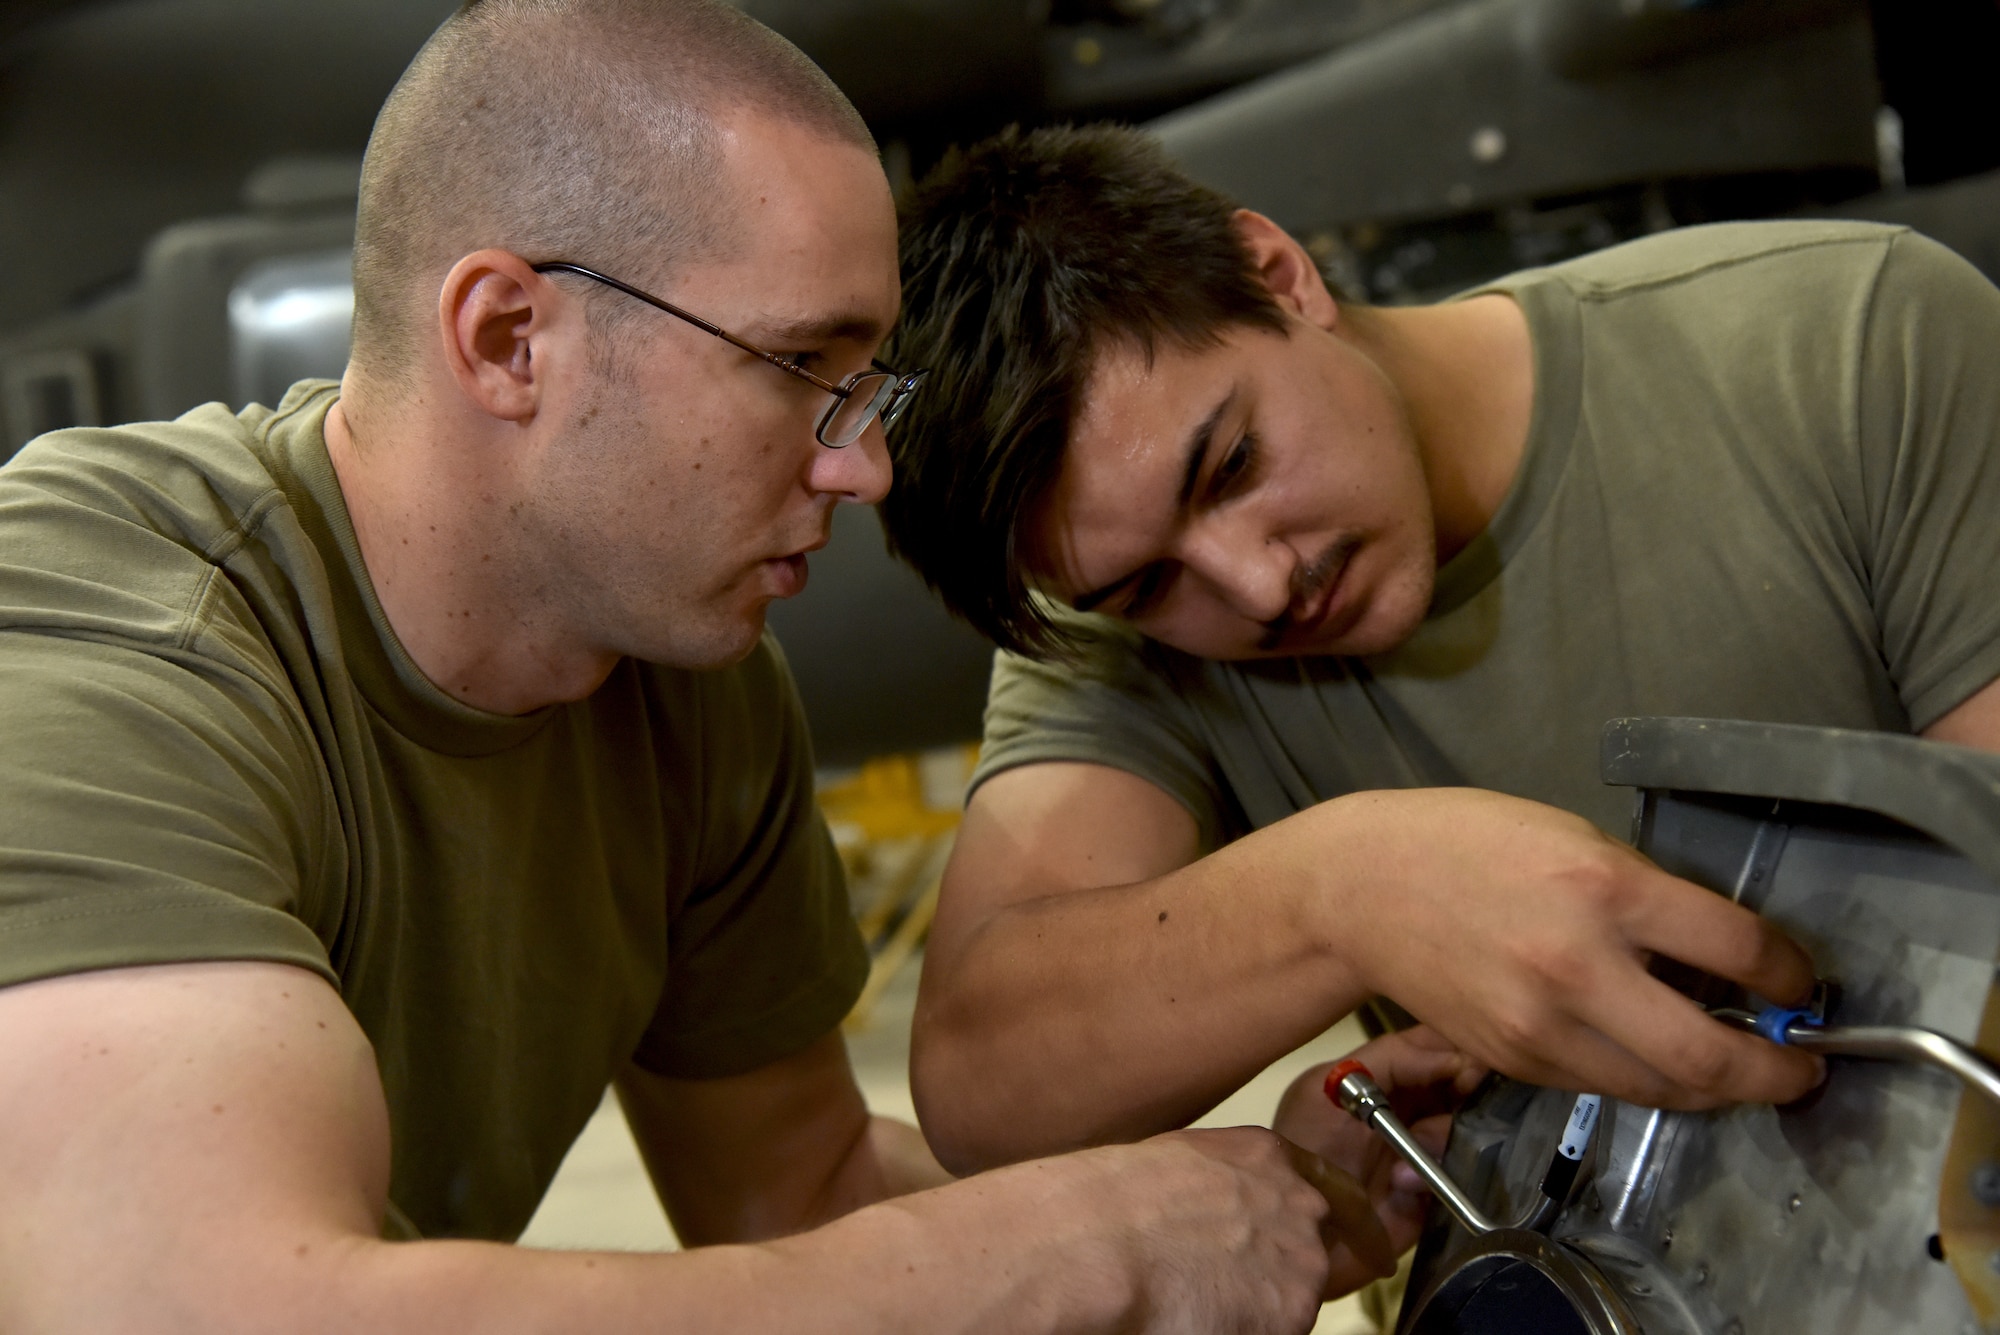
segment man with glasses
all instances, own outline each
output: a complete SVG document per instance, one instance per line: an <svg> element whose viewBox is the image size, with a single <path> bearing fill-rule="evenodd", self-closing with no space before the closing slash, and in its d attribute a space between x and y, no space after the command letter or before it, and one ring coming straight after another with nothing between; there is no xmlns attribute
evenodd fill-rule
<svg viewBox="0 0 2000 1335"><path fill-rule="evenodd" d="M1390 1245L1358 1184L1262 1131L1190 1133L948 1183L913 1129L867 1115L837 1031L866 967L813 791L807 735L763 609L800 589L837 503L878 500L890 482L882 428L921 385L870 360L899 312L893 210L867 131L800 54L726 5L702 0L478 0L444 24L391 95L369 146L359 207L354 354L342 384L301 383L275 409L204 407L176 421L44 437L0 474L0 1328L9 1331L596 1331L1304 1330L1325 1288L1384 1268ZM611 1080L688 1254L665 1257L523 1251L509 1246ZM1456 1053L1406 1044L1383 1063L1419 1085L1471 1074Z"/></svg>

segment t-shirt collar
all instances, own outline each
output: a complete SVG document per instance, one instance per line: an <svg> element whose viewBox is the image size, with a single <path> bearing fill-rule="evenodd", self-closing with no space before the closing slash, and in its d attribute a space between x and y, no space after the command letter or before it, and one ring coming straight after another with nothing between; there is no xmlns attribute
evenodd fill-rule
<svg viewBox="0 0 2000 1335"><path fill-rule="evenodd" d="M1566 468L1579 416L1583 357L1577 302L1560 280L1544 271L1527 271L1460 295L1459 300L1494 292L1508 296L1520 306L1529 328L1535 379L1533 408L1521 462L1512 484L1487 527L1439 569L1428 616L1441 617L1463 605L1494 580L1532 532L1558 486Z"/></svg>

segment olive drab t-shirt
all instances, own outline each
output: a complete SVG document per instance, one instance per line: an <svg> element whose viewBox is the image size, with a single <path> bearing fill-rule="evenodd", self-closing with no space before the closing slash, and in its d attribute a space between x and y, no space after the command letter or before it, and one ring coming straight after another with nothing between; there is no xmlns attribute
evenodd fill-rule
<svg viewBox="0 0 2000 1335"><path fill-rule="evenodd" d="M1380 657L1201 662L1094 617L1095 645L1076 671L1002 655L996 662L977 782L1014 766L1060 760L1106 763L1150 780L1190 809L1210 846L1348 791L1467 784L1541 800L1583 815L1619 838L1630 833L1631 794L1599 782L1598 742L1605 721L1625 715L1705 716L1910 732L1927 726L2000 674L2000 292L1957 256L1908 230L1846 222L1713 225L1668 233L1490 284L1523 309L1534 344L1535 407L1520 472L1486 532L1441 568L1429 616L1406 644Z"/></svg>
<svg viewBox="0 0 2000 1335"><path fill-rule="evenodd" d="M730 670L696 673L625 661L591 698L513 718L463 706L430 684L398 645L369 584L321 434L336 386L307 381L274 410L203 407L174 422L58 433L30 443L0 474L0 985L107 967L198 960L277 960L334 982L375 1048L392 1120L393 1207L425 1235L516 1237L611 1077L628 1061L679 1078L736 1074L799 1050L839 1023L867 968L833 849L815 806L808 739L786 668L770 639Z"/></svg>

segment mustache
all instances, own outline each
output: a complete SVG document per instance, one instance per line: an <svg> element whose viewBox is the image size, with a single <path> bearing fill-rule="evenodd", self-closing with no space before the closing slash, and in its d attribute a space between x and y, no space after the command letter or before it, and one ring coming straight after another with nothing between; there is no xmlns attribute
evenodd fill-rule
<svg viewBox="0 0 2000 1335"><path fill-rule="evenodd" d="M1336 539L1317 557L1295 568L1290 581L1290 594L1286 611L1265 624L1265 631L1258 644L1261 650L1277 649L1296 624L1295 609L1313 603L1338 574L1357 545L1355 538Z"/></svg>

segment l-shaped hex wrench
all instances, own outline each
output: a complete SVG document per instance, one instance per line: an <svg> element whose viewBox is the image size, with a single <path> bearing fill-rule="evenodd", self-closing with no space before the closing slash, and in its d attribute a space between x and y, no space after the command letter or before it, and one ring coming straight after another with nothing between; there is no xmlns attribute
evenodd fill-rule
<svg viewBox="0 0 2000 1335"><path fill-rule="evenodd" d="M1325 1092L1338 1106L1388 1141L1420 1176L1465 1228L1476 1236L1494 1232L1499 1226L1488 1218L1417 1141L1390 1106L1387 1098L1363 1063L1349 1058L1336 1064L1326 1075Z"/></svg>
<svg viewBox="0 0 2000 1335"><path fill-rule="evenodd" d="M1466 1229L1477 1237L1503 1227L1487 1217L1414 1137L1391 1108L1387 1098L1363 1063L1350 1058L1334 1065L1325 1079L1325 1092L1337 1105L1389 1141ZM1564 1133L1541 1185L1540 1198L1513 1228L1546 1231L1564 1205L1593 1132L1601 1106L1601 1097L1585 1093L1577 1098L1566 1121Z"/></svg>

